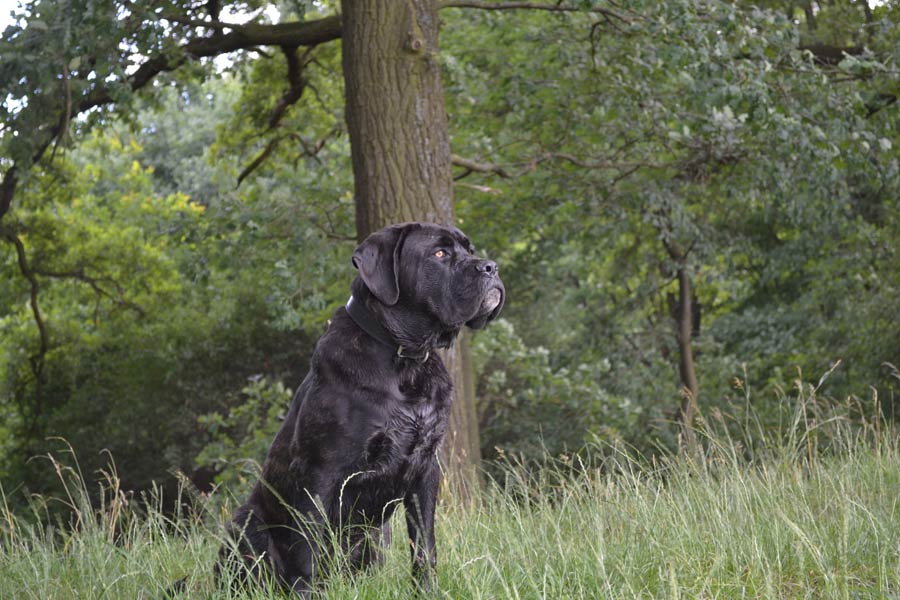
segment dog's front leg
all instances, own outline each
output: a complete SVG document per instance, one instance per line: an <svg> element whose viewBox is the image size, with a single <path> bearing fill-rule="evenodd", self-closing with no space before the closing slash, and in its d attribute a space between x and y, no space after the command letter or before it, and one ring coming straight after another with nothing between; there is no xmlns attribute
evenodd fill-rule
<svg viewBox="0 0 900 600"><path fill-rule="evenodd" d="M404 499L407 526L411 549L413 575L418 585L424 590L430 590L434 582L436 565L436 554L434 524L435 508L440 477L437 461L435 459L426 471L412 486Z"/></svg>

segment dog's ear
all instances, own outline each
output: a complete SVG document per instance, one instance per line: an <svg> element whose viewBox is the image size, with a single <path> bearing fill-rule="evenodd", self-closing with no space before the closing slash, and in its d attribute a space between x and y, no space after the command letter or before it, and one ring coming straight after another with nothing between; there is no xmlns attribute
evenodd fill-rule
<svg viewBox="0 0 900 600"><path fill-rule="evenodd" d="M400 250L408 228L394 225L383 229L369 235L355 250L352 256L353 265L357 268L363 281L369 290L378 300L387 305L395 305L399 298L399 283L398 279Z"/></svg>

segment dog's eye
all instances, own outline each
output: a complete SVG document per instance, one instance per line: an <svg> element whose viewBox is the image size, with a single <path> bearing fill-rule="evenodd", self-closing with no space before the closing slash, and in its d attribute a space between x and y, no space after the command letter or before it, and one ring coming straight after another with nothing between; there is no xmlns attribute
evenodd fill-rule
<svg viewBox="0 0 900 600"><path fill-rule="evenodd" d="M435 257L439 258L443 258L448 255L446 254L448 253L443 250L437 250L434 254Z"/></svg>

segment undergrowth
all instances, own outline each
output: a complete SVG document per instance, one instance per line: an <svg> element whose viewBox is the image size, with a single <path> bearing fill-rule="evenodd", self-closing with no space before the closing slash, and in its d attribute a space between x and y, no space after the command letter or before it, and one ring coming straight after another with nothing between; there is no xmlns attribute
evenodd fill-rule
<svg viewBox="0 0 900 600"><path fill-rule="evenodd" d="M816 397L816 387L799 385L794 398L794 418L779 431L756 431L752 448L734 435L734 421L719 413L701 422L701 452L637 459L629 450L597 442L594 460L582 462L578 456L548 458L543 469L527 469L509 460L501 475L465 505L445 497L438 509L438 586L431 597L457 599L540 598L900 598L900 450L896 433L879 419L851 418L852 409ZM13 514L4 495L0 515L0 598L51 600L67 598L161 598L173 583L185 577L181 598L276 598L284 595L272 585L240 590L214 584L213 565L222 542L222 525L235 502L219 496L200 498L191 513L164 514L157 493L138 500L121 490L114 467L100 475L100 503L92 505L88 479L79 471L73 454L66 452L67 461L46 457L67 487L62 498L32 497L30 515ZM394 520L394 537L382 566L360 575L337 572L318 586L315 598L414 598L403 518ZM50 507L57 502L68 507L69 520L54 519ZM748 418L741 427L754 427Z"/></svg>

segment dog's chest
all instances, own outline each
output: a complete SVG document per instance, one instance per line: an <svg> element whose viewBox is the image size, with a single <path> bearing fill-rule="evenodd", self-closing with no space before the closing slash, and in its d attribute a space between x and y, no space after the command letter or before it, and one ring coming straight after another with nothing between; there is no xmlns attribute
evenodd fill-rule
<svg viewBox="0 0 900 600"><path fill-rule="evenodd" d="M426 454L433 453L443 434L443 428L439 426L441 420L437 406L431 399L414 397L397 404L391 415L387 424L386 431L395 442L401 457L412 458L421 453Z"/></svg>
<svg viewBox="0 0 900 600"><path fill-rule="evenodd" d="M444 435L449 411L449 385L446 390L439 386L422 385L420 380L411 380L408 384L399 386L400 397L391 402L382 424L369 439L366 445L366 466L370 469L397 482L403 481L407 482L419 475L432 461Z"/></svg>

